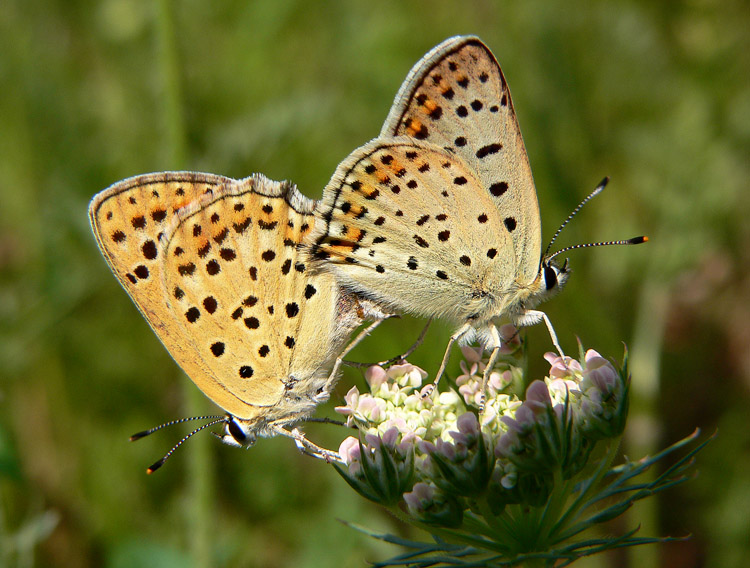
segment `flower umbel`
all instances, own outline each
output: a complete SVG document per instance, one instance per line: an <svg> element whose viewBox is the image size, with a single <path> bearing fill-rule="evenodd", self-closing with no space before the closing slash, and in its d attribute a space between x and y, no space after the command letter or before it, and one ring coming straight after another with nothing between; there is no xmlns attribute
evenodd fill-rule
<svg viewBox="0 0 750 568"><path fill-rule="evenodd" d="M345 416L348 425L359 429L359 437L348 437L338 450L343 465L333 464L354 489L367 498L388 507L401 518L431 532L439 544L407 543L419 552L408 555L414 566L433 565L435 555L456 552L471 565L503 565L524 561L544 567L562 559L569 561L615 546L622 547L656 540L628 536L617 539L581 540L581 532L620 513L643 494L606 490L613 486L611 464L627 419L629 380L626 358L619 370L594 350L580 350L579 360L550 353L544 355L551 367L547 377L529 382L522 370L523 353L519 342L509 342L489 375L482 412L482 381L488 359L476 348L463 348L462 374L443 392L422 387L427 373L407 362L387 369L372 367L365 372L370 393L351 388L338 412ZM658 478L648 489L654 493L674 483L674 479ZM621 469L620 476L633 476L641 472L637 467ZM504 337L517 338L515 329L503 329Z"/></svg>

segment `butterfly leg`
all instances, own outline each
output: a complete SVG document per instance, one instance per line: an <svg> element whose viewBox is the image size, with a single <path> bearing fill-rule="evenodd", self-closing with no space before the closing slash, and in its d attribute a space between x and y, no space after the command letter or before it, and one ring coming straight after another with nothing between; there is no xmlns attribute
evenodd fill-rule
<svg viewBox="0 0 750 568"><path fill-rule="evenodd" d="M544 321L550 335L553 344L560 356L564 358L566 357L559 343L554 329L551 322L548 317L544 312L536 310L525 310L513 323L520 326L529 326Z"/></svg>
<svg viewBox="0 0 750 568"><path fill-rule="evenodd" d="M429 320L414 343L404 352L397 356L385 360L372 363L366 363L343 360L343 364L348 366L358 368L368 368L372 366L389 366L404 360L410 356L423 342L432 320ZM399 316L391 316L395 318Z"/></svg>
<svg viewBox="0 0 750 568"><path fill-rule="evenodd" d="M382 362L381 365L385 365L390 364L394 362L404 360L410 356L423 342L427 332L432 322L432 319L430 319L423 328L415 342L402 354L397 358Z"/></svg>
<svg viewBox="0 0 750 568"><path fill-rule="evenodd" d="M387 360L376 363L379 366L387 366L404 360L410 356L423 342L425 336L431 324L432 320L429 320L420 333L420 334L416 340L405 352L398 356Z"/></svg>
<svg viewBox="0 0 750 568"><path fill-rule="evenodd" d="M336 359L332 370L325 386L325 392L329 392L332 384L336 381L336 377L340 367L344 362L343 358L366 337L380 325L386 319L394 316L389 315L375 321L366 327L350 342Z"/></svg>
<svg viewBox="0 0 750 568"><path fill-rule="evenodd" d="M490 329L492 337L492 349L490 357L484 371L483 376L482 386L479 409L479 415L482 416L484 412L486 401L486 393L492 371L500 354L500 349L502 345L502 340L497 327L493 325Z"/></svg>
<svg viewBox="0 0 750 568"><path fill-rule="evenodd" d="M341 456L338 453L321 447L308 440L302 431L297 428L295 428L290 431L280 426L274 425L270 427L278 434L285 436L294 440L295 444L301 452L312 457L322 460L328 463L332 462L343 463Z"/></svg>
<svg viewBox="0 0 750 568"><path fill-rule="evenodd" d="M432 384L427 386L422 393L422 398L428 398L436 388L444 372L450 357L451 350L455 342L471 329L472 327L471 323L466 323L451 335L438 371Z"/></svg>

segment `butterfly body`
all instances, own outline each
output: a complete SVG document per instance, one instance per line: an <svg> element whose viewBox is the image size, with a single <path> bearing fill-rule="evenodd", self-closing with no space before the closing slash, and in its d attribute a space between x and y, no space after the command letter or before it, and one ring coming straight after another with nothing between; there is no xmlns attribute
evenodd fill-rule
<svg viewBox="0 0 750 568"><path fill-rule="evenodd" d="M471 322L478 327L489 323L495 315L519 313L544 288L540 269L524 274L522 261L504 224L504 220L476 177L455 154L402 137L389 139L376 139L356 152L339 167L343 175L334 177L319 208L321 219L313 236L313 257L336 275L343 288L399 311L426 317L441 317L458 324ZM365 205L357 204L364 194Z"/></svg>
<svg viewBox="0 0 750 568"><path fill-rule="evenodd" d="M369 312L364 301L342 292L330 273L313 274L297 247L313 229L315 202L301 195L292 184L273 182L258 174L239 181L209 174L166 172L127 179L96 195L88 211L95 237L109 266L174 359L210 399L229 413L223 440L234 445L251 443L258 436L282 433L280 429L310 415L317 404L327 399L336 377L330 370L352 332Z"/></svg>
<svg viewBox="0 0 750 568"><path fill-rule="evenodd" d="M478 340L491 349L498 349L500 340L494 320L504 315L519 325L535 323L547 317L532 308L564 285L568 269L544 260L541 249L541 222L533 179L505 77L491 52L478 38L457 36L440 44L415 65L400 90L379 137L354 152L338 167L323 194L310 252L317 266L333 274L344 289L397 311L445 319L459 326L453 339Z"/></svg>

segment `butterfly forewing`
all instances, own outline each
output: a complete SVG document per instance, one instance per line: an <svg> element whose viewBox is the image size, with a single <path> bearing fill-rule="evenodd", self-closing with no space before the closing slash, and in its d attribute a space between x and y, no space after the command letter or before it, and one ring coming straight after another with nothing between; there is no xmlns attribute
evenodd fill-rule
<svg viewBox="0 0 750 568"><path fill-rule="evenodd" d="M164 320L165 300L162 289L163 251L158 241L172 221L177 210L196 200L207 193L215 192L221 187L234 181L229 178L215 175L187 172L166 172L139 176L123 180L96 195L89 206L89 216L93 232L102 253L113 272L158 336L178 362L188 357L180 340L179 331Z"/></svg>
<svg viewBox="0 0 750 568"><path fill-rule="evenodd" d="M375 140L357 151L340 165L326 189L319 213L323 219L313 240L313 256L336 274L343 286L398 310L429 316L444 316L461 321L509 296L517 286L514 280L519 261L513 253L510 230L474 173L455 154L402 137L388 140Z"/></svg>
<svg viewBox="0 0 750 568"><path fill-rule="evenodd" d="M447 40L432 50L412 69L397 96L381 132L381 136L405 135L449 149L461 157L475 174L494 202L503 219L512 218L516 224L512 239L516 256L524 261L519 268L519 280L528 284L537 277L541 252L541 232L539 212L533 178L507 84L497 61L487 46L476 37L456 37Z"/></svg>

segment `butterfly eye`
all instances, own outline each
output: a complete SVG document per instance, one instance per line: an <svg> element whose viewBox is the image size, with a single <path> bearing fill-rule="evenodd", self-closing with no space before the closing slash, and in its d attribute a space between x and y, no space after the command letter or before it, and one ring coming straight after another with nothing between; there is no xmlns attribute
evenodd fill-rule
<svg viewBox="0 0 750 568"><path fill-rule="evenodd" d="M247 436L241 427L237 424L236 420L233 419L228 422L226 426L228 434L240 445L245 445L247 438Z"/></svg>
<svg viewBox="0 0 750 568"><path fill-rule="evenodd" d="M550 265L544 265L544 273L545 287L547 291L549 291L556 287L558 283L558 270L554 267Z"/></svg>

